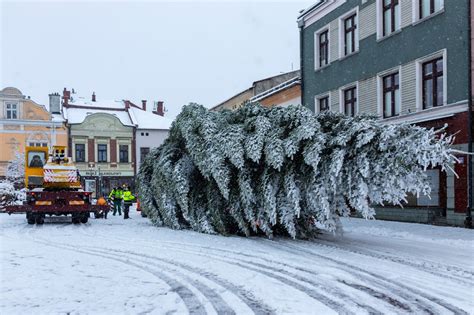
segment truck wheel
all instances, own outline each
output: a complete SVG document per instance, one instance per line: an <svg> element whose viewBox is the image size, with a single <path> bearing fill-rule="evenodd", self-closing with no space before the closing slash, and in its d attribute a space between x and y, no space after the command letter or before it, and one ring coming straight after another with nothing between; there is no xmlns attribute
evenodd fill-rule
<svg viewBox="0 0 474 315"><path fill-rule="evenodd" d="M36 217L36 224L40 225L44 224L44 217L40 215L39 215L37 216Z"/></svg>
<svg viewBox="0 0 474 315"><path fill-rule="evenodd" d="M31 213L27 213L27 220L28 224L32 224L31 225L35 224L35 215L34 217Z"/></svg>
<svg viewBox="0 0 474 315"><path fill-rule="evenodd" d="M88 216L85 216L81 217L80 222L84 224L88 222Z"/></svg>
<svg viewBox="0 0 474 315"><path fill-rule="evenodd" d="M72 223L75 224L79 224L80 222L80 218L76 216L73 216L72 219Z"/></svg>

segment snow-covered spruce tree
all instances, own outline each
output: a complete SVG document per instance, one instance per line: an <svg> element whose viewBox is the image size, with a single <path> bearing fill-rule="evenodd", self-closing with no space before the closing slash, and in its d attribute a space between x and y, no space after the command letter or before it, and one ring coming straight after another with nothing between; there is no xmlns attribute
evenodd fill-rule
<svg viewBox="0 0 474 315"><path fill-rule="evenodd" d="M352 208L366 218L373 218L375 212L372 204L402 204L408 192L416 194L430 194L430 188L424 171L430 167L448 168L455 160L450 148L453 139L440 131L430 130L407 124L387 125L370 116L349 117L334 113L315 114L300 106L264 108L258 104L249 104L235 111L212 112L197 104L191 104L184 107L172 126L169 137L162 146L149 154L140 168L138 179L142 206L155 224L176 228L190 228L199 232L229 234L242 233L246 235L264 233L268 236L282 234L294 237L310 237L319 229L334 231L339 225L339 217L348 215Z"/></svg>
<svg viewBox="0 0 474 315"><path fill-rule="evenodd" d="M14 158L8 163L6 171L6 179L13 184L16 188L24 186L24 176L25 158L25 154L17 151L15 154Z"/></svg>

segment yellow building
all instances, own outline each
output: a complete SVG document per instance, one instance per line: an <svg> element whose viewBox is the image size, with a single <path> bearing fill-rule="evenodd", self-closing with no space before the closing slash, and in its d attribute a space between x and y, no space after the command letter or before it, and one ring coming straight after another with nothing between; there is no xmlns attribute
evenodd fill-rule
<svg viewBox="0 0 474 315"><path fill-rule="evenodd" d="M6 176L6 168L8 164L14 157L16 152L24 152L25 146L41 146L46 147L52 144L67 146L68 142L67 130L60 115L52 114L42 105L38 104L21 93L19 89L12 87L7 87L0 91L0 178ZM55 95L50 95L50 99L57 99ZM59 102L60 96L56 95Z"/></svg>

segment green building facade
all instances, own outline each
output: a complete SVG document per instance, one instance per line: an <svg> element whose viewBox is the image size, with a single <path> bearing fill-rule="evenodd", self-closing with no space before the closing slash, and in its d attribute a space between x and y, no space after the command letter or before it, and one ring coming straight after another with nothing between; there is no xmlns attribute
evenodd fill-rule
<svg viewBox="0 0 474 315"><path fill-rule="evenodd" d="M344 113L350 115L365 113L375 114L385 123L409 122L428 127L441 127L448 123L448 133L457 133L455 148L468 152L469 134L469 107L472 90L469 80L471 73L471 42L470 21L471 1L425 0L322 0L301 13L298 19L300 31L302 98L302 104L317 113L326 110ZM431 197L411 197L405 208L389 207L380 208L377 212L377 218L416 222L463 225L468 211L470 192L472 201L472 179L468 174L468 157L460 154L461 162L453 166L460 177L437 170L429 170L433 192Z"/></svg>

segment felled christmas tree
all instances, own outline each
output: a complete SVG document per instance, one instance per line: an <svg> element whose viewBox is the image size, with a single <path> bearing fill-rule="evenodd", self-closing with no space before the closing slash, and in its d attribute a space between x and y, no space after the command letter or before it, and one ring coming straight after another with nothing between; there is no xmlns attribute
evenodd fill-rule
<svg viewBox="0 0 474 315"><path fill-rule="evenodd" d="M430 130L408 124L392 125L383 124L372 116L349 117L331 112L315 115L306 108L299 106L265 108L257 104L249 104L235 111L212 112L195 103L184 107L173 124L168 138L163 145L150 153L140 168L138 179L141 205L155 224L168 226L176 229L187 228L202 232L228 234L242 233L248 235L264 232L269 238L277 233L294 237L309 237L319 229L334 231L339 224L339 216L347 216L352 208L366 218L374 218L375 211L372 205L388 203L401 204L409 192L415 194L429 194L430 190L425 169L438 166L445 170L455 159L450 148L453 139L440 131Z"/></svg>

